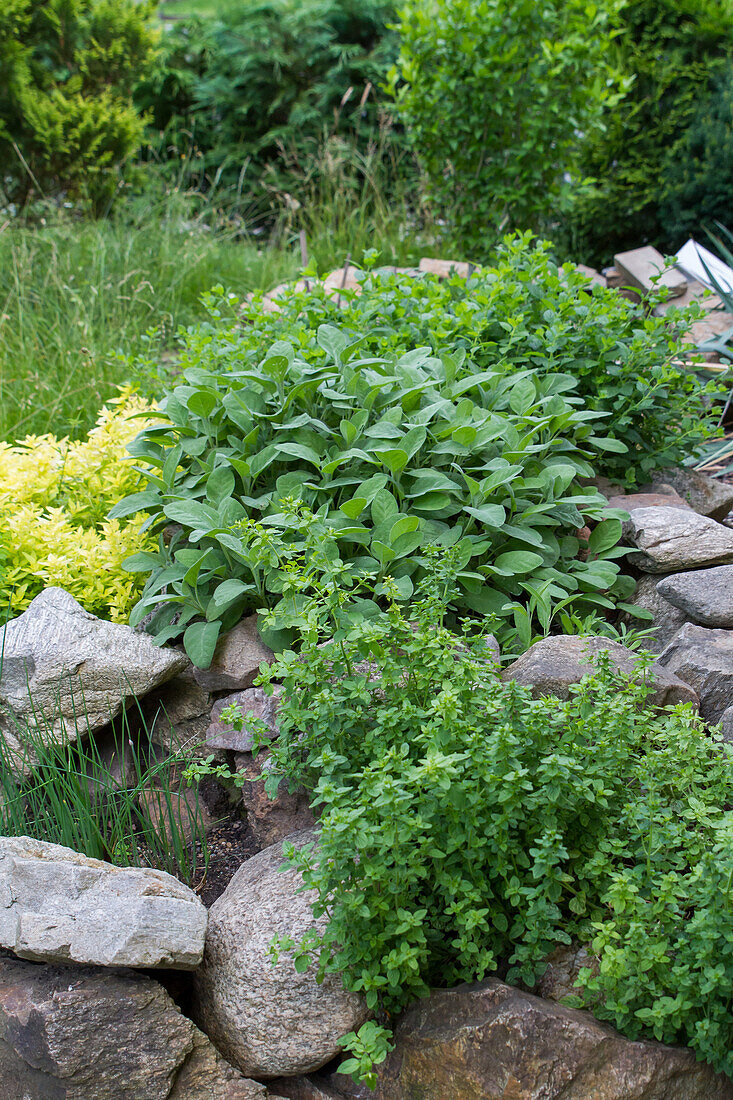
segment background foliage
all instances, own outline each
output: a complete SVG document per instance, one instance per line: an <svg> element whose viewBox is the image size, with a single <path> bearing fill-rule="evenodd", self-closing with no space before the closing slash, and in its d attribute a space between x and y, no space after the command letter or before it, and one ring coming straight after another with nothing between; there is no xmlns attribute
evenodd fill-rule
<svg viewBox="0 0 733 1100"><path fill-rule="evenodd" d="M731 144L731 129L721 126L720 106L716 109L717 125L712 122L709 96L715 93L716 83L727 73L733 49L733 8L728 0L629 0L621 9L623 31L616 41L618 66L634 80L622 100L605 118L605 129L585 143L581 172L596 179L595 193L578 201L569 218L569 246L576 259L602 263L610 262L614 253L650 242L663 251L677 251L690 231L700 232L700 223L713 214L725 222L730 210L731 175L716 176L712 173L726 161L696 163L701 139L711 156L713 144L720 159ZM702 197L702 187L686 182L689 178L713 190ZM686 199L690 204L682 211L679 204Z"/></svg>
<svg viewBox="0 0 733 1100"><path fill-rule="evenodd" d="M132 89L152 60L156 38L149 19L152 5L124 0L50 0L42 5L31 0L7 0L0 11L0 67L3 77L0 93L0 162L3 166L0 187L13 202L24 203L33 189L42 195L63 192L71 197L84 197L99 207L109 202L117 186L122 165L138 150L144 125L132 102Z"/></svg>
<svg viewBox="0 0 733 1100"><path fill-rule="evenodd" d="M394 13L392 4L383 0L256 0L250 3L223 6L214 18L176 24L165 36L162 54L153 72L139 83L135 101L150 114L153 129L160 135L152 143L160 163L170 162L175 173L181 156L187 160L187 181L208 189L214 180L219 188L235 190L250 210L269 208L268 192L297 194L318 158L324 140L336 137L363 154L380 142L380 126L386 126L382 83L397 53L397 37L387 26Z"/></svg>
<svg viewBox="0 0 733 1100"><path fill-rule="evenodd" d="M564 176L575 164L581 133L587 142L599 129L603 107L614 103L613 86L615 75L607 62L612 22L618 5L612 0L589 4L584 0L517 0L509 5L502 0L411 0L400 11L400 56L394 79L401 78L404 85L396 90L398 107L426 176L436 215L446 220L448 232L472 260L485 260L503 230L544 229L557 214L565 189Z"/></svg>

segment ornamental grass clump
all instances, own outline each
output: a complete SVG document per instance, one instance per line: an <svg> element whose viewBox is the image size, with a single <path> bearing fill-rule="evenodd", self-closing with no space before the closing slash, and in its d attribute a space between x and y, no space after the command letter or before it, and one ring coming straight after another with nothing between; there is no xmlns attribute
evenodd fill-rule
<svg viewBox="0 0 733 1100"><path fill-rule="evenodd" d="M118 622L125 622L140 590L135 578L122 568L122 561L146 543L133 519L111 520L107 514L114 503L137 488L141 479L126 456L125 446L143 426L155 420L154 407L128 389L101 411L96 424L85 439L74 441L48 435L27 437L16 444L0 443L0 607L9 608L12 616L24 610L41 589L55 584L66 589L90 612Z"/></svg>
<svg viewBox="0 0 733 1100"><path fill-rule="evenodd" d="M326 933L276 944L272 950L294 952L296 968L340 973L347 987L363 993L374 1013L392 1015L434 987L447 987L498 972L510 982L535 983L554 947L580 940L596 958L599 973L581 973L582 1003L629 1035L687 1044L718 1070L733 1075L733 882L732 751L686 705L662 711L647 709L648 669L642 664L634 679L620 674L603 654L567 700L532 697L528 688L500 681L484 636L452 633L444 625L452 574L450 552L435 558L426 585L407 613L394 601L380 618L345 617L340 585L330 584L301 609L302 645L263 673L264 683L282 679L277 740L269 744L268 790L273 793L279 782L305 786L320 817L318 847L285 847L286 856L316 893L314 916L329 914Z"/></svg>

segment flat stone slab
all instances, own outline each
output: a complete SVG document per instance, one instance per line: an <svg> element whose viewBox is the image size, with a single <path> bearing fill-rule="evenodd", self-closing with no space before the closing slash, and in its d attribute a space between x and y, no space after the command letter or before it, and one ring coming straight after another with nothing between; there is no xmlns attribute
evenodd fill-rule
<svg viewBox="0 0 733 1100"><path fill-rule="evenodd" d="M132 697L140 697L188 667L188 659L181 653L156 646L148 635L138 633L127 626L111 623L89 614L71 595L61 588L47 588L34 599L26 611L0 630L0 650L4 651L0 679L0 713L2 728L11 749L19 749L18 728L27 723L48 741L75 740L78 732L86 733L108 723Z"/></svg>
<svg viewBox="0 0 733 1100"><path fill-rule="evenodd" d="M628 538L639 550L628 555L629 561L647 573L666 573L693 568L733 562L733 531L712 519L689 509L660 506L634 509L630 511Z"/></svg>
<svg viewBox="0 0 733 1100"><path fill-rule="evenodd" d="M203 955L208 912L194 892L167 873L151 868L122 868L82 855L66 847L26 837L0 837L0 945L22 958L39 961L133 967L191 969L198 967Z"/></svg>
<svg viewBox="0 0 733 1100"><path fill-rule="evenodd" d="M706 569L675 574L665 577L656 584L657 591L664 599L701 625L717 628L733 629L733 565L725 565Z"/></svg>
<svg viewBox="0 0 733 1100"><path fill-rule="evenodd" d="M657 658L658 663L694 688L700 700L700 715L711 724L719 722L727 709L733 705L733 631L708 628L689 623L680 630Z"/></svg>

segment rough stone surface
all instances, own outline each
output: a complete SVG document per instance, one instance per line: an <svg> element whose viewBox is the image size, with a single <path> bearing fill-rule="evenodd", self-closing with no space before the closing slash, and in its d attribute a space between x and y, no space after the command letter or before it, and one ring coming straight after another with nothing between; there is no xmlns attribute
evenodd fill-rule
<svg viewBox="0 0 733 1100"><path fill-rule="evenodd" d="M662 507L689 508L688 503L673 490L664 493L661 486L658 492L654 492L627 494L622 493L613 495L608 498L609 507L623 509L629 512L635 508L650 507Z"/></svg>
<svg viewBox="0 0 733 1100"><path fill-rule="evenodd" d="M291 959L284 954L273 967L268 950L274 936L291 936L296 942L310 928L324 929L327 917L314 920L311 910L313 891L297 892L301 878L295 869L280 870L283 860L281 844L275 844L247 861L238 871L223 894L211 907L204 962L194 978L194 1017L225 1057L248 1075L266 1078L301 1074L320 1067L338 1053L340 1037L366 1020L367 1012L363 999L345 991L339 976L331 973L319 986L313 967L298 975ZM317 833L311 829L289 838L298 846L317 840Z"/></svg>
<svg viewBox="0 0 733 1100"><path fill-rule="evenodd" d="M657 583L657 591L664 599L701 625L718 628L733 629L733 565L724 565L707 569L670 575L665 577Z"/></svg>
<svg viewBox="0 0 733 1100"><path fill-rule="evenodd" d="M142 696L186 667L189 662L183 654L155 646L149 636L139 634L128 627L103 621L86 612L69 593L60 588L48 588L36 597L25 612L0 631L0 647L3 651L2 673L0 677L0 713L4 712L3 731L13 751L19 747L13 731L12 715L55 740L76 738L76 719L80 719L85 732L103 726L119 713L128 699Z"/></svg>
<svg viewBox="0 0 733 1100"><path fill-rule="evenodd" d="M664 469L651 484L653 491L658 491L657 486L662 483L671 486L696 512L717 520L725 519L733 507L733 485L708 476L702 472L687 468Z"/></svg>
<svg viewBox="0 0 733 1100"><path fill-rule="evenodd" d="M733 1083L697 1061L691 1051L648 1041L631 1041L590 1015L523 992L493 979L481 983L433 993L404 1014L396 1029L396 1049L380 1069L374 1100L559 1100L733 1100ZM347 1078L329 1074L325 1083L341 1097L360 1097Z"/></svg>
<svg viewBox="0 0 733 1100"><path fill-rule="evenodd" d="M719 629L712 629L688 623L681 628L657 659L659 663L693 688L700 699L700 715L710 723L719 722L725 710L733 704L733 632Z"/></svg>
<svg viewBox="0 0 733 1100"><path fill-rule="evenodd" d="M206 670L194 669L194 676L199 685L209 691L239 691L252 686L258 674L260 663L272 661L274 654L262 641L257 630L257 616L253 615L245 618L223 637L217 646L211 666Z"/></svg>
<svg viewBox="0 0 733 1100"><path fill-rule="evenodd" d="M2 1100L267 1100L267 1088L246 1078L225 1062L206 1037L183 1016L158 982L134 972L45 966L0 957L0 1077Z"/></svg>
<svg viewBox="0 0 733 1100"><path fill-rule="evenodd" d="M281 782L275 798L271 799L265 791L265 780L258 777L268 771L270 755L267 750L260 750L256 757L251 753L235 754L236 769L243 774L245 780L240 791L249 829L259 851L315 824L314 816L309 804L308 794L302 787L290 793L285 782Z"/></svg>
<svg viewBox="0 0 733 1100"><path fill-rule="evenodd" d="M0 837L0 944L24 959L112 966L196 968L203 955L207 916L204 906L195 894L171 875L150 868L122 868L87 857L62 846L24 837Z"/></svg>
<svg viewBox="0 0 733 1100"><path fill-rule="evenodd" d="M721 732L725 741L731 743L733 746L733 705L730 705L722 715L720 720Z"/></svg>
<svg viewBox="0 0 733 1100"><path fill-rule="evenodd" d="M570 698L570 688L593 671L588 659L603 651L607 651L614 666L626 673L632 673L637 666L638 658L632 651L619 644L604 638L591 638L576 636L552 636L537 642L502 673L502 681L515 681L530 688L534 698L551 695L564 699ZM655 663L651 670L654 682L654 692L649 698L650 704L658 706L698 702L696 693L688 684Z"/></svg>
<svg viewBox="0 0 733 1100"><path fill-rule="evenodd" d="M657 589L658 577L645 574L638 582L631 602L648 611L653 615L652 622L625 615L625 622L633 627L646 630L652 629L653 633L645 638L644 647L654 653L661 652L678 631L688 620L686 614L662 597Z"/></svg>
<svg viewBox="0 0 733 1100"><path fill-rule="evenodd" d="M246 717L250 713L265 724L272 738L277 737L277 705L281 689L277 687L273 695L269 695L260 687L253 687L240 692L230 694L218 700L211 710L210 723L206 732L206 745L210 748L245 753L251 752L254 746L253 735L247 724ZM222 720L221 714L223 710L236 703L245 719L242 731L237 731L232 725Z"/></svg>
<svg viewBox="0 0 733 1100"><path fill-rule="evenodd" d="M188 668L149 695L145 702L145 712L152 739L158 744L174 752L178 750L202 743L209 723L209 718L213 703L212 694L196 682L192 668Z"/></svg>
<svg viewBox="0 0 733 1100"><path fill-rule="evenodd" d="M714 565L733 561L733 531L714 520L687 509L667 507L635 508L630 513L630 539L640 552L629 553L628 560L648 573L667 573L684 569Z"/></svg>
<svg viewBox="0 0 733 1100"><path fill-rule="evenodd" d="M544 973L538 980L532 992L537 996L558 1002L567 996L580 993L576 983L581 970L586 968L598 973L598 962L586 949L577 944L560 946L547 958L547 967Z"/></svg>

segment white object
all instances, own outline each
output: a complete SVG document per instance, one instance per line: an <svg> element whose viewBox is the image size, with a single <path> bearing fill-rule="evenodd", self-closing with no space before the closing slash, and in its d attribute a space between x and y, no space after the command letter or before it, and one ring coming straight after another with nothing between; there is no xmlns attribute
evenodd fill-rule
<svg viewBox="0 0 733 1100"><path fill-rule="evenodd" d="M733 270L710 251L691 238L676 254L678 264L690 277L715 290L705 265L722 287L733 293Z"/></svg>

